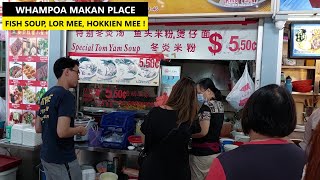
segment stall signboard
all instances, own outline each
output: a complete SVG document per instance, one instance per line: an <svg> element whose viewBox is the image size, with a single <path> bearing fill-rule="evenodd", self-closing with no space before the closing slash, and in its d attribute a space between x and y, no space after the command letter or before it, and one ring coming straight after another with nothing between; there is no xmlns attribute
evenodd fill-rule
<svg viewBox="0 0 320 180"><path fill-rule="evenodd" d="M160 95L165 95L169 96L172 90L172 88L180 78L181 72L181 66L161 66L161 88Z"/></svg>
<svg viewBox="0 0 320 180"><path fill-rule="evenodd" d="M211 60L256 60L257 36L258 23L255 21L242 21L240 22L219 22L197 23L170 23L153 25L149 25L149 30L145 31L68 31L68 52L85 53L123 53L146 54L164 54L165 58L174 59L188 59Z"/></svg>
<svg viewBox="0 0 320 180"><path fill-rule="evenodd" d="M284 13L286 14L291 12L293 13L302 12L300 13L312 12L319 12L320 10L320 1L318 0L280 0L280 2L279 11Z"/></svg>
<svg viewBox="0 0 320 180"><path fill-rule="evenodd" d="M8 36L7 65L8 69L7 73L8 83L7 85L8 89L7 94L8 124L22 123L32 123L36 116L36 112L39 108L38 101L47 90L48 72L48 31L8 31Z"/></svg>
<svg viewBox="0 0 320 180"><path fill-rule="evenodd" d="M148 2L149 10L149 16L153 17L157 17L162 16L162 17L183 16L215 16L238 15L267 15L272 14L274 2L274 0L186 0L124 0L9 0L9 2L26 2L24 1L33 2Z"/></svg>
<svg viewBox="0 0 320 180"><path fill-rule="evenodd" d="M316 59L320 57L320 24L315 24L293 23L291 24L291 28L290 35L291 33L289 48L289 54L290 58L314 58Z"/></svg>
<svg viewBox="0 0 320 180"><path fill-rule="evenodd" d="M157 88L159 87L149 86L111 85L107 84L97 84L91 83L93 84L84 83L86 84L80 84L79 89L79 102L80 108L88 107L103 108L109 108L121 110L138 110L136 111L144 110L148 110L154 107L154 103L157 96Z"/></svg>
<svg viewBox="0 0 320 180"><path fill-rule="evenodd" d="M159 54L103 54L77 53L69 53L69 56L74 59L77 59L80 63L79 68L80 74L79 79L80 77L79 83L93 83L106 84L129 85L152 86L159 86L159 80L160 62L162 58L163 60L163 55Z"/></svg>

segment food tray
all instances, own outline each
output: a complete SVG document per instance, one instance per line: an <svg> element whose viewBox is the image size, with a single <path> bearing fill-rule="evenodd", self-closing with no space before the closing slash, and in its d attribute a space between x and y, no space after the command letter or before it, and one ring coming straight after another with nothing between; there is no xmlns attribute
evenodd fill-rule
<svg viewBox="0 0 320 180"><path fill-rule="evenodd" d="M13 157L2 155L0 155L0 172L6 171L10 169L14 168L20 165L22 161L20 158Z"/></svg>

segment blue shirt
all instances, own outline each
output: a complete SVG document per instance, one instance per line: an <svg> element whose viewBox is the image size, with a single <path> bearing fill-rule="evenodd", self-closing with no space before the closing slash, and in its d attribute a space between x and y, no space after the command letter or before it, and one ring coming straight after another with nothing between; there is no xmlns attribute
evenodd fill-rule
<svg viewBox="0 0 320 180"><path fill-rule="evenodd" d="M43 142L40 153L40 158L49 163L63 164L65 163L75 161L76 157L74 146L74 142L73 137L67 138L59 138L57 131L57 127L58 117L63 116L67 116L71 118L70 127L74 127L75 107L75 98L71 92L67 90L60 86L54 86L46 92L43 96L40 101L40 107L38 115L41 119L42 129L42 140Z"/></svg>

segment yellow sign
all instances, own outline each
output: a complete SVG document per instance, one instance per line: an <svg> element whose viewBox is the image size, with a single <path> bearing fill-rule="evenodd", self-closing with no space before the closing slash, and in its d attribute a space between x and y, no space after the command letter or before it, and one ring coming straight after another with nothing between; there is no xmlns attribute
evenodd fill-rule
<svg viewBox="0 0 320 180"><path fill-rule="evenodd" d="M271 14L272 10L273 0L110 0L107 2L148 2L149 10L149 15L153 16L160 15L177 15L175 16L188 14L195 15L230 15L253 14Z"/></svg>
<svg viewBox="0 0 320 180"><path fill-rule="evenodd" d="M14 17L7 16L9 17L2 17L2 29L5 30L148 30L148 17L114 17L110 16L98 17L64 17Z"/></svg>

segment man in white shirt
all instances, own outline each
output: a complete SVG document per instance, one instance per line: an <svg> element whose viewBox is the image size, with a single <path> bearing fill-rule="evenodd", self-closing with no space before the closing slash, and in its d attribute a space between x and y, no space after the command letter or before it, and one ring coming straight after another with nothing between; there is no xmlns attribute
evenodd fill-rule
<svg viewBox="0 0 320 180"><path fill-rule="evenodd" d="M305 131L303 141L299 144L302 149L305 150L307 155L309 154L309 142L311 138L313 130L315 129L320 120L320 108L319 108L315 110L308 119L308 120L305 126Z"/></svg>

